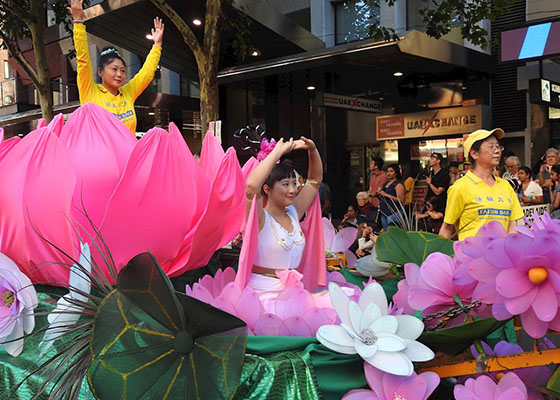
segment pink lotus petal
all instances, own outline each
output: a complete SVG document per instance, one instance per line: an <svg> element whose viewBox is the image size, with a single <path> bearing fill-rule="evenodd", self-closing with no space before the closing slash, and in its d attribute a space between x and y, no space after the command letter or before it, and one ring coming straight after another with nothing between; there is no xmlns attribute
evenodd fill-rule
<svg viewBox="0 0 560 400"><path fill-rule="evenodd" d="M511 260L516 260L526 255L527 248L530 244L532 240L531 238L524 235L517 234L510 234L505 240L504 247L506 252L508 253Z"/></svg>
<svg viewBox="0 0 560 400"><path fill-rule="evenodd" d="M342 252L346 250L353 244L356 239L357 235L357 229L352 227L347 227L340 230L333 240L330 247L331 250L336 253L338 252Z"/></svg>
<svg viewBox="0 0 560 400"><path fill-rule="evenodd" d="M230 301L224 297L223 296L219 296L214 299L210 304L214 307L233 315L236 315L236 311L234 307Z"/></svg>
<svg viewBox="0 0 560 400"><path fill-rule="evenodd" d="M227 284L222 290L221 295L228 299L232 304L236 305L238 302L242 294L242 290L239 285L232 281Z"/></svg>
<svg viewBox="0 0 560 400"><path fill-rule="evenodd" d="M521 314L521 321L524 329L527 333L530 336L537 339L543 337L547 332L548 327L548 323L540 320L537 317L531 308L525 312Z"/></svg>
<svg viewBox="0 0 560 400"><path fill-rule="evenodd" d="M323 236L325 249L331 249L331 246L333 242L336 235L336 231L335 228L332 223L328 219L323 217L322 222Z"/></svg>
<svg viewBox="0 0 560 400"><path fill-rule="evenodd" d="M195 206L197 185L193 173L193 159L186 156L191 153L179 132L169 133L159 128L153 128L137 143L129 159L122 177L107 206L107 211L100 229L101 234L110 249L118 270L135 255L149 250L167 273L171 268L165 264L177 255L189 226L184 222L191 220L195 212Z"/></svg>
<svg viewBox="0 0 560 400"><path fill-rule="evenodd" d="M200 158L200 163L201 168L205 171L208 176L210 181L214 181L216 175L220 170L220 164L225 155L224 151L222 147L218 141L213 135L207 133L204 138Z"/></svg>
<svg viewBox="0 0 560 400"><path fill-rule="evenodd" d="M509 312L503 303L492 304L492 315L498 320L506 320L510 318L512 318L513 315Z"/></svg>
<svg viewBox="0 0 560 400"><path fill-rule="evenodd" d="M192 297L193 297L199 300L207 303L210 304L213 300L214 299L210 290L209 290L204 286L200 285L199 283L195 283L193 286L192 293Z"/></svg>
<svg viewBox="0 0 560 400"><path fill-rule="evenodd" d="M280 332L280 328L283 322L280 318L273 314L267 313L259 317L255 323L254 330L255 335L260 336L279 336Z"/></svg>
<svg viewBox="0 0 560 400"><path fill-rule="evenodd" d="M514 399L518 398L522 399L526 398L527 394L526 386L516 374L512 372L506 373L498 383L496 392L496 396L498 399L501 398L505 400ZM513 388L517 389L525 397L515 397L514 392L512 390ZM514 397L509 397L503 396L508 392Z"/></svg>
<svg viewBox="0 0 560 400"><path fill-rule="evenodd" d="M417 310L422 310L432 305L437 304L453 304L449 296L439 293L433 290L426 289L419 287L410 287L409 290L408 302L411 307Z"/></svg>
<svg viewBox="0 0 560 400"><path fill-rule="evenodd" d="M517 297L526 294L536 286L529 280L529 279L527 274L517 269L508 269L500 272L496 277L496 291L507 298Z"/></svg>
<svg viewBox="0 0 560 400"><path fill-rule="evenodd" d="M219 170L212 183L211 194L200 222L193 236L191 252L186 267L173 270L173 276L185 271L206 265L215 251L235 238L241 230L241 226L245 215L245 181L234 149L230 147L218 166Z"/></svg>
<svg viewBox="0 0 560 400"><path fill-rule="evenodd" d="M315 307L308 310L303 317L304 320L310 329L311 335L315 335L316 332L321 326L330 324L333 322L324 310Z"/></svg>
<svg viewBox="0 0 560 400"><path fill-rule="evenodd" d="M543 321L548 322L552 321L556 315L558 310L558 303L556 295L552 286L549 282L544 282L538 286L538 293L532 305L533 310L538 318Z"/></svg>
<svg viewBox="0 0 560 400"><path fill-rule="evenodd" d="M470 276L477 280L481 282L493 282L496 276L501 270L497 268L492 264L487 261L481 257L473 260L468 264L467 269Z"/></svg>
<svg viewBox="0 0 560 400"><path fill-rule="evenodd" d="M374 395L372 391L364 389L355 389L348 392L343 396L342 400L383 400L378 397Z"/></svg>
<svg viewBox="0 0 560 400"><path fill-rule="evenodd" d="M242 169L242 173L245 180L246 180L250 173L259 163L259 162L256 158L252 157L243 165Z"/></svg>
<svg viewBox="0 0 560 400"><path fill-rule="evenodd" d="M252 329L254 329L254 325L260 316L263 314L262 307L258 294L250 287L246 287L235 307L236 312L238 317L247 323L248 326Z"/></svg>
<svg viewBox="0 0 560 400"><path fill-rule="evenodd" d="M515 315L520 314L524 312L530 308L534 301L538 293L538 289L539 288L535 287L527 293L523 295L513 298L506 299L504 304L509 312Z"/></svg>
<svg viewBox="0 0 560 400"><path fill-rule="evenodd" d="M223 288L224 287L231 282L233 282L235 279L236 272L235 271L232 267L228 267L224 270L223 270L221 282L221 287Z"/></svg>
<svg viewBox="0 0 560 400"><path fill-rule="evenodd" d="M0 164L2 161L13 148L18 144L21 139L20 137L16 136L11 138L0 143Z"/></svg>
<svg viewBox="0 0 560 400"><path fill-rule="evenodd" d="M304 289L299 288L293 295L291 295L287 301L284 313L286 319L293 317L303 317L308 310L316 306L315 302L313 298L309 292Z"/></svg>
<svg viewBox="0 0 560 400"><path fill-rule="evenodd" d="M279 330L279 335L283 336L309 337L312 336L311 330L303 318L296 316L284 320Z"/></svg>
<svg viewBox="0 0 560 400"><path fill-rule="evenodd" d="M447 255L440 253L431 253L423 263L420 269L420 277L423 282L433 289L448 296L453 296L456 292L455 285L453 285L453 278L455 270L452 259Z"/></svg>

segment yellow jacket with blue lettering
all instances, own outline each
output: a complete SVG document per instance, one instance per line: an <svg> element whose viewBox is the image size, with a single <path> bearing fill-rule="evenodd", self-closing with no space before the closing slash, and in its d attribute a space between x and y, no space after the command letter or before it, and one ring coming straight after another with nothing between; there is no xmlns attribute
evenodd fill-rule
<svg viewBox="0 0 560 400"><path fill-rule="evenodd" d="M119 92L116 96L111 93L101 84L96 84L93 78L93 72L90 59L85 25L81 24L74 24L74 31L73 33L75 45L77 61L77 83L81 105L89 102L94 103L106 109L114 115L130 129L134 134L136 130L137 120L134 108L134 103L136 99L151 82L160 59L161 53L161 47L154 45L148 55L144 64L138 73L127 83L119 88Z"/></svg>

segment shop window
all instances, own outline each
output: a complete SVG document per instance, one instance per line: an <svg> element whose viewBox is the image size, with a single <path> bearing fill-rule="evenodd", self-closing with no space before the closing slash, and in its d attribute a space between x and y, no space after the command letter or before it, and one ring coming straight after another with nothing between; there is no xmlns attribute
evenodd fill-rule
<svg viewBox="0 0 560 400"><path fill-rule="evenodd" d="M354 2L345 1L336 5L335 17L336 23L336 44L345 43L364 39L369 37L369 30L372 25L379 20L379 6L373 6L364 0L359 0Z"/></svg>
<svg viewBox="0 0 560 400"><path fill-rule="evenodd" d="M423 20L423 16L419 14L419 10L424 8L435 9L443 0L434 0L427 2L424 0L407 0L407 30L418 30L425 31L425 24ZM452 26L462 26L463 24L462 19L457 14L452 22Z"/></svg>

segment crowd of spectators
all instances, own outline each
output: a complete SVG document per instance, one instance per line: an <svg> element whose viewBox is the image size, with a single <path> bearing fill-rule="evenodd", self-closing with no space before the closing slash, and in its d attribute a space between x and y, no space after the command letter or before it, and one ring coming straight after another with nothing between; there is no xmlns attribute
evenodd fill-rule
<svg viewBox="0 0 560 400"><path fill-rule="evenodd" d="M378 234L393 225L434 233L438 233L444 220L448 188L459 179L466 175L471 168L469 161L462 163L454 161L445 166L445 159L441 153L432 153L429 159L429 171L424 171L426 191L421 207L413 203L414 190L419 178L412 177L409 164L392 164L384 168L384 160L375 156L370 163L369 190L357 193L355 202L347 207L347 212L338 225L338 229L349 227L357 228L357 238L351 250L359 257L369 256L374 249ZM539 205L549 203L551 207L551 217L560 219L560 159L558 149L550 148L546 152L541 161L534 169L522 165L520 158L510 152L502 160L502 168L495 168L493 174L508 181L515 191L522 206Z"/></svg>

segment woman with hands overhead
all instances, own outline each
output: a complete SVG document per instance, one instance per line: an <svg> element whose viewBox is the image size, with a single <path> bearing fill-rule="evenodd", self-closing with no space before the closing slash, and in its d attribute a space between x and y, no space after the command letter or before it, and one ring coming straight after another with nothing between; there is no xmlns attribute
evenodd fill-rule
<svg viewBox="0 0 560 400"><path fill-rule="evenodd" d="M255 168L247 178L246 187L246 216L249 215L253 201L256 201L258 220L258 246L253 263L252 272L248 282L255 290L274 290L280 283L276 276L276 270L292 270L299 266L306 243L306 239L300 226L299 222L311 205L317 195L323 174L323 168L320 156L313 141L302 136L299 140L290 139L286 141L280 139L272 151ZM309 165L306 183L303 188L298 192L296 176L293 168L283 163L279 163L281 157L297 149L307 150L308 154ZM266 198L266 205L262 200Z"/></svg>
<svg viewBox="0 0 560 400"><path fill-rule="evenodd" d="M97 73L103 83L99 84L94 83L92 66L90 59L86 31L84 23L83 0L71 0L71 5L68 9L73 19L74 37L77 61L77 81L81 105L89 102L94 103L106 109L114 115L135 134L137 121L134 107L134 103L137 98L151 82L159 62L161 54L164 26L162 20L156 17L151 32L154 44L141 69L130 81L126 82L126 65L124 60L114 47L107 47L102 50L99 59Z"/></svg>

